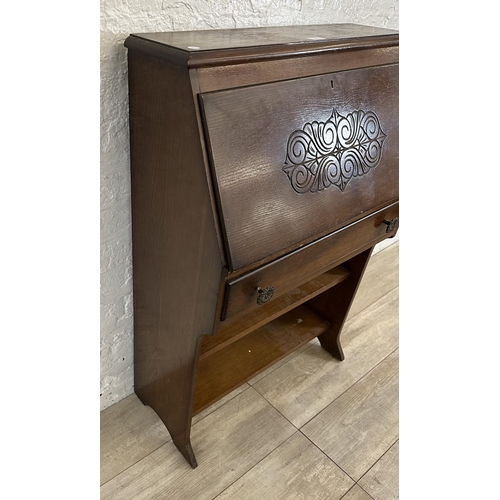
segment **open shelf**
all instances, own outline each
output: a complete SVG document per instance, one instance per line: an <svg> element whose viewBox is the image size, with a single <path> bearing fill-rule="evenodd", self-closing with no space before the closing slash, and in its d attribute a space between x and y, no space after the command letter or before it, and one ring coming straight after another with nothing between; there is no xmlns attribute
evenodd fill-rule
<svg viewBox="0 0 500 500"><path fill-rule="evenodd" d="M299 306L232 343L225 348L216 351L200 360L193 414L198 413L228 393L305 343L323 333L330 327L330 323L303 304Z"/></svg>
<svg viewBox="0 0 500 500"><path fill-rule="evenodd" d="M247 335L291 310L343 281L351 274L345 267L337 266L283 295L272 300L266 304L236 320L223 323L218 333L213 336L206 336L203 341L200 361L204 359Z"/></svg>

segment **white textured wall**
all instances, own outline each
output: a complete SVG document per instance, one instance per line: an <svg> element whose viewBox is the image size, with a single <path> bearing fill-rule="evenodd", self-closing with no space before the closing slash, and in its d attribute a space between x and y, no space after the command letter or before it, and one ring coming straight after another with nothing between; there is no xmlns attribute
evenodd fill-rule
<svg viewBox="0 0 500 500"><path fill-rule="evenodd" d="M125 38L131 33L306 24L340 23L345 22L398 29L398 0L192 0L188 1L158 0L101 0L101 305L101 410L112 405L133 392L133 324L130 197L126 50L123 45Z"/></svg>

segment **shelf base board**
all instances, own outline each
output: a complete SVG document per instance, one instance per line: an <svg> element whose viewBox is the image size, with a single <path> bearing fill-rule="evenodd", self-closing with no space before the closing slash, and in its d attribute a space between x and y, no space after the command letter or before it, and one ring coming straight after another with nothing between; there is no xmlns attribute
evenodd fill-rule
<svg viewBox="0 0 500 500"><path fill-rule="evenodd" d="M272 321L207 357L200 359L194 404L193 415L203 410L290 353L328 330L331 326L329 322L303 304L284 314Z"/></svg>

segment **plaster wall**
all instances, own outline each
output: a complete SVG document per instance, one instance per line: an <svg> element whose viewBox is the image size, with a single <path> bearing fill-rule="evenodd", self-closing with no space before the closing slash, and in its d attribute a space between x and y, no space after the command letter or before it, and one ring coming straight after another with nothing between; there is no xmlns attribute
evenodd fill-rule
<svg viewBox="0 0 500 500"><path fill-rule="evenodd" d="M122 43L130 33L308 24L341 23L345 22L398 29L399 0L189 0L185 1L163 0L101 0L101 41L100 50L101 72L101 342L101 410L119 401L133 392L133 327L130 190L126 50ZM395 238L382 243L377 250L394 242Z"/></svg>

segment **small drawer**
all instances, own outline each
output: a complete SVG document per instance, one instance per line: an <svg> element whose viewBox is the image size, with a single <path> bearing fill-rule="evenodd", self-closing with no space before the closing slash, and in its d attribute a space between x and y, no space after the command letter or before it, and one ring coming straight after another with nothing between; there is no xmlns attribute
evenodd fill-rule
<svg viewBox="0 0 500 500"><path fill-rule="evenodd" d="M220 212L230 270L235 271L264 260L271 261L282 255L284 250L296 250L303 241L313 241L398 200L398 64L332 73L298 79L201 94L200 99L210 160Z"/></svg>
<svg viewBox="0 0 500 500"><path fill-rule="evenodd" d="M395 203L285 256L252 272L227 283L225 297L222 320L248 312L292 289L352 257L388 237L394 236L397 232L399 203Z"/></svg>

